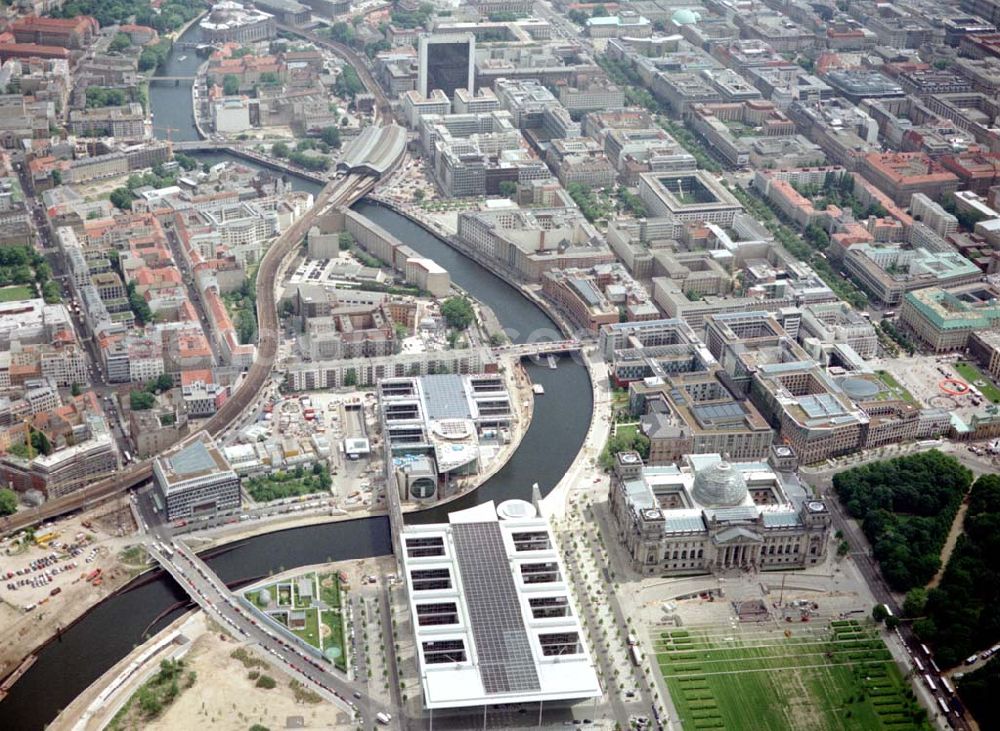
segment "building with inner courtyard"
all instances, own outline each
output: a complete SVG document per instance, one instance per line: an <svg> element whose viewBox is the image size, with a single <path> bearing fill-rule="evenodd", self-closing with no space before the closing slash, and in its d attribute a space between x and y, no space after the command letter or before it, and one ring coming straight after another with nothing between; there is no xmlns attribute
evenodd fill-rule
<svg viewBox="0 0 1000 731"><path fill-rule="evenodd" d="M537 515L537 504L511 499L496 507L492 501L449 514L447 523L407 525L401 535L403 579L407 593L424 708L433 714L479 707L516 704L567 705L603 694L568 576L547 519Z"/></svg>
<svg viewBox="0 0 1000 731"><path fill-rule="evenodd" d="M766 462L728 462L719 454L687 455L679 465L647 467L636 452L618 453L610 488L609 503L616 534L634 569L644 575L694 574L734 569L758 570L804 568L824 561L832 518L824 502L813 498L791 473L780 473Z"/></svg>

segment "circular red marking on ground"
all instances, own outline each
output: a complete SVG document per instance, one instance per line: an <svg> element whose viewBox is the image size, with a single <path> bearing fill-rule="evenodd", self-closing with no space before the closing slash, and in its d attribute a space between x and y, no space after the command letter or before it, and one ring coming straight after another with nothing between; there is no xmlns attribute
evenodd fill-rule
<svg viewBox="0 0 1000 731"><path fill-rule="evenodd" d="M955 378L946 378L939 381L939 388L945 393L951 395L967 395L971 390L969 385L963 381Z"/></svg>

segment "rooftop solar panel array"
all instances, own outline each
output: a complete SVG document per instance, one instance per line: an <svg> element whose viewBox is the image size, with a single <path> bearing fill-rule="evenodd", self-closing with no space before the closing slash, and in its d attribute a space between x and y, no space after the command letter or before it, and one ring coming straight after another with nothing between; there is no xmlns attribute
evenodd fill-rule
<svg viewBox="0 0 1000 731"><path fill-rule="evenodd" d="M487 694L539 691L540 684L518 602L518 595L509 566L500 528L496 522L456 523L451 526L457 557L484 689Z"/></svg>
<svg viewBox="0 0 1000 731"><path fill-rule="evenodd" d="M433 420L446 419L468 419L472 416L461 375L452 374L425 375L421 380L421 385L423 392L425 409L428 418Z"/></svg>

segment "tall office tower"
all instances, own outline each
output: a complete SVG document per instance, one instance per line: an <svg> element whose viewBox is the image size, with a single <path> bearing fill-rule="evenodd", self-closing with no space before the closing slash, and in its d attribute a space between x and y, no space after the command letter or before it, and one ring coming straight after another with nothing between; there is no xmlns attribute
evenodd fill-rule
<svg viewBox="0 0 1000 731"><path fill-rule="evenodd" d="M441 89L450 99L454 94L455 90L461 88L474 93L475 53L475 37L470 33L420 36L419 41L419 91L425 99L435 89Z"/></svg>

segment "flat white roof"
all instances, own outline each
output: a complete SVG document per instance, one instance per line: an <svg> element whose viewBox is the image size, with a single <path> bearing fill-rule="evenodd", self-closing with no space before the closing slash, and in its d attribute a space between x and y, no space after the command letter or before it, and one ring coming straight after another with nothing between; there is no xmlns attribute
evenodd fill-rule
<svg viewBox="0 0 1000 731"><path fill-rule="evenodd" d="M449 515L449 523L407 526L402 536L404 571L415 635L425 707L431 709L591 698L602 695L597 673L547 520L543 518L498 518L493 502Z"/></svg>

